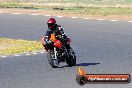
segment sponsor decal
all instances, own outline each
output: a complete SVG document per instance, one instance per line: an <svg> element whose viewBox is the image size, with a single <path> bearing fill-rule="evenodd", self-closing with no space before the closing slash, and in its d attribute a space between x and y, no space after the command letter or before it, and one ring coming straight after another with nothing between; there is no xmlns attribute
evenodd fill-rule
<svg viewBox="0 0 132 88"><path fill-rule="evenodd" d="M97 83L101 83L116 84L124 84L132 82L131 81L131 76L128 74L86 74L85 70L80 67L78 69L78 74L76 76L76 80L79 85L89 84L92 83L93 84L94 83L99 84Z"/></svg>

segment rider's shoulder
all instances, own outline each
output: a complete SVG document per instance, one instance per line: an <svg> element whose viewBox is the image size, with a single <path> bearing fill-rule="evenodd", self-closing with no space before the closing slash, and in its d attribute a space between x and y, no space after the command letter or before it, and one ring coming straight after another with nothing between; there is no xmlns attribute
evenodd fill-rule
<svg viewBox="0 0 132 88"><path fill-rule="evenodd" d="M51 32L52 31L48 28L47 32Z"/></svg>
<svg viewBox="0 0 132 88"><path fill-rule="evenodd" d="M51 31L49 28L46 32L46 34L49 34Z"/></svg>
<svg viewBox="0 0 132 88"><path fill-rule="evenodd" d="M58 25L57 24L57 28L60 30L62 30L62 26Z"/></svg>

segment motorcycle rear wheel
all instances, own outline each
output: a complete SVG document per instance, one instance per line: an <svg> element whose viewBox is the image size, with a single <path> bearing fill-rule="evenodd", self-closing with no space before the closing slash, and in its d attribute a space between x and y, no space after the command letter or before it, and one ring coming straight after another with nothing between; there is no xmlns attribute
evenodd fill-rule
<svg viewBox="0 0 132 88"><path fill-rule="evenodd" d="M70 66L75 66L76 64L76 59L75 52L71 49L69 53L70 54L68 58L66 59L66 63Z"/></svg>

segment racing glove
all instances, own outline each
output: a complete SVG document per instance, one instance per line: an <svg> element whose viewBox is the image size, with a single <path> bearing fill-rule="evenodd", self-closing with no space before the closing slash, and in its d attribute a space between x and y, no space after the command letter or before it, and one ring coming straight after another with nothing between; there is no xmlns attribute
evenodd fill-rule
<svg viewBox="0 0 132 88"><path fill-rule="evenodd" d="M53 41L50 40L46 43L49 44L53 44Z"/></svg>

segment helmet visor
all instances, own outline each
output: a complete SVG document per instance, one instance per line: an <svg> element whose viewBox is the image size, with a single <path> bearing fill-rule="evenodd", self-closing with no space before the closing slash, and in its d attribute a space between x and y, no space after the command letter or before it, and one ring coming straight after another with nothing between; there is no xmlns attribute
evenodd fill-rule
<svg viewBox="0 0 132 88"><path fill-rule="evenodd" d="M54 27L54 23L47 23L49 28L50 28Z"/></svg>

